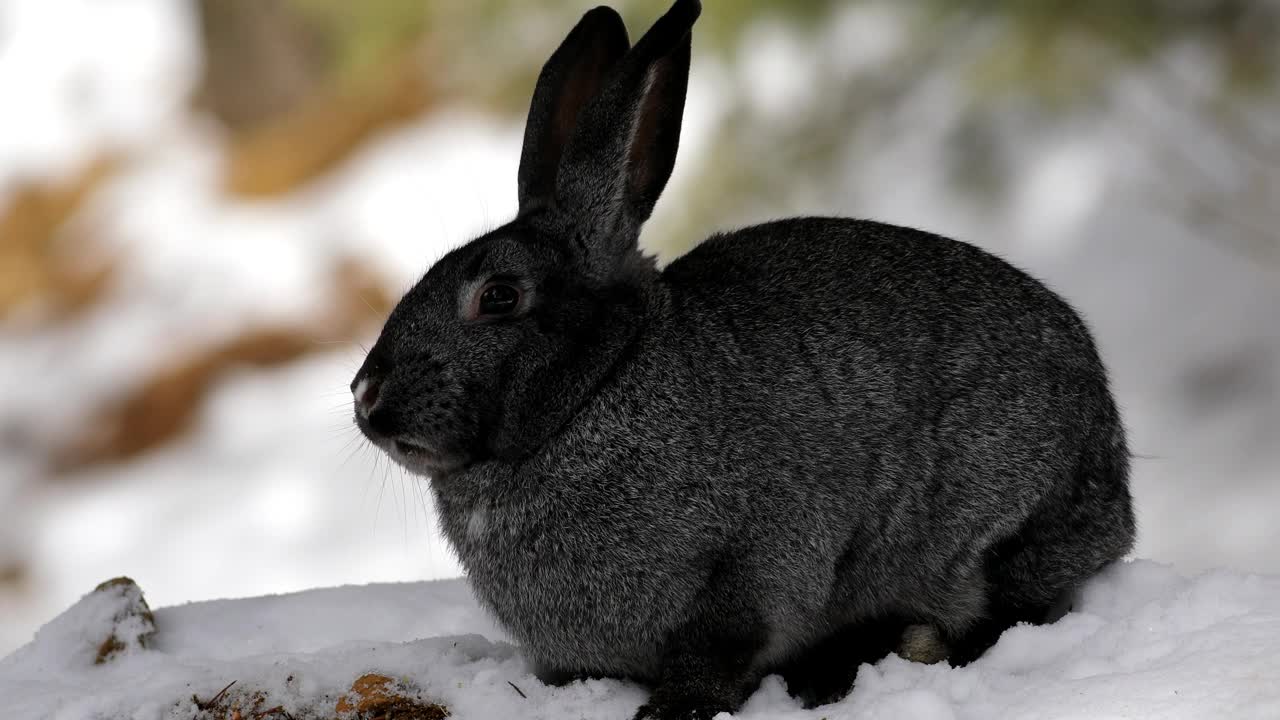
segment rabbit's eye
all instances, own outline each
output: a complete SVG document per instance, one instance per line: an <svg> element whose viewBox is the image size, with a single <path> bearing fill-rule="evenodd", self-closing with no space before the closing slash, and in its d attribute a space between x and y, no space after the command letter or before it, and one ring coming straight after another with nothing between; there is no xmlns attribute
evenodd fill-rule
<svg viewBox="0 0 1280 720"><path fill-rule="evenodd" d="M519 289L511 285L502 283L490 283L480 291L477 304L478 314L482 316L500 316L509 314L515 311L520 301L521 293Z"/></svg>

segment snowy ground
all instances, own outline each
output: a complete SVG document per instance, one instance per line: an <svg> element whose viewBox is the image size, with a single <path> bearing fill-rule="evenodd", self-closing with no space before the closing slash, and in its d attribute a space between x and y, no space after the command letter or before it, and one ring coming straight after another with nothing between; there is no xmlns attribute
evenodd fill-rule
<svg viewBox="0 0 1280 720"><path fill-rule="evenodd" d="M645 697L643 688L615 680L592 680L554 689L540 684L458 580L339 588L244 600L202 602L157 611L151 649L131 649L103 665L93 665L94 653L124 601L121 593L94 593L40 630L33 642L0 663L0 698L8 718L70 720L192 718L196 711L192 695L207 701L233 680L235 692L264 691L263 707L280 707L298 718L328 713L357 676L372 672L396 679L421 699L448 706L457 720L500 718L627 719ZM1274 720L1280 709L1280 578L1218 571L1187 579L1163 565L1138 560L1112 568L1085 589L1074 611L1052 626L1012 628L986 656L967 668L916 664L892 657L862 669L853 694L836 704L805 711L788 696L780 679L770 676L736 717L811 720L829 718L944 720L1085 718Z"/></svg>

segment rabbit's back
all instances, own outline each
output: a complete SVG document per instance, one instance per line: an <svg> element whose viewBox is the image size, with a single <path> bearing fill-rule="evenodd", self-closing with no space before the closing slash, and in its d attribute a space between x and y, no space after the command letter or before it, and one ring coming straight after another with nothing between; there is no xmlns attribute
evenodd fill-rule
<svg viewBox="0 0 1280 720"><path fill-rule="evenodd" d="M705 420L727 435L736 466L751 468L744 483L757 516L743 522L751 546L773 548L756 572L763 582L781 583L793 611L775 607L774 625L805 627L815 611L834 624L889 605L922 616L967 618L983 613L982 556L996 543L1020 531L1032 514L1055 502L1074 502L1086 513L1097 490L1079 475L1082 459L1102 445L1111 455L1127 453L1103 368L1086 327L1068 304L1034 278L975 246L905 228L864 221L812 218L770 223L711 238L663 271L686 342L702 363L700 396L714 398ZM1129 511L1122 472L1099 481L1124 499L1097 512ZM1115 545L1127 548L1131 524ZM1101 552L1115 560L1115 547Z"/></svg>
<svg viewBox="0 0 1280 720"><path fill-rule="evenodd" d="M1060 417L1078 404L1109 398L1104 370L1087 328L1073 309L1040 281L976 246L916 230L866 221L811 218L775 222L713 237L668 267L662 275L693 341L721 345L723 360L767 387L779 387L779 379L822 389L822 403L857 407L872 398L891 402L895 409L910 414L958 409L983 400L999 401L1009 411L1037 400L1055 403L1044 414Z"/></svg>
<svg viewBox="0 0 1280 720"><path fill-rule="evenodd" d="M668 266L663 279L700 312L734 317L734 324L744 330L769 328L760 339L791 341L791 335L778 336L778 327L816 338L850 336L873 345L893 359L956 375L982 372L983 353L997 353L1023 363L1031 356L1051 356L1058 361L1085 362L1088 371L1101 370L1089 333L1070 306L1038 280L977 246L909 228L842 218L787 219L714 236ZM926 348L957 364L941 368L929 367L937 357L917 357Z"/></svg>

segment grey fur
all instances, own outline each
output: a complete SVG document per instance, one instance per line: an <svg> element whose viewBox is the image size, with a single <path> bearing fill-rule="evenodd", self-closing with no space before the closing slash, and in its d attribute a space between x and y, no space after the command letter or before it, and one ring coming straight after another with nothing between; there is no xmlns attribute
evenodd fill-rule
<svg viewBox="0 0 1280 720"><path fill-rule="evenodd" d="M896 650L908 624L932 624L955 664L973 660L1015 621L1039 622L1079 584L1129 550L1134 536L1124 432L1095 346L1080 316L1042 283L975 246L904 227L839 218L794 218L716 235L659 272L635 244L674 160L696 2L680 1L611 71L605 88L579 108L533 103L525 149L539 160L522 165L520 214L514 221L457 249L435 264L395 309L355 381L370 389L355 418L371 439L409 469L430 476L440 518L479 598L508 628L545 679L618 675L654 685L654 694L636 717L701 718L736 708L765 673L779 671L809 703L831 700L846 690L856 664ZM604 7L588 14L545 70L539 87L573 77L577 47L600 33L616 47L620 20ZM501 320L467 318L472 291L494 277L522 290L520 311ZM539 140L550 113L578 118L559 164L549 162ZM556 178L528 176L524 168L554 167Z"/></svg>

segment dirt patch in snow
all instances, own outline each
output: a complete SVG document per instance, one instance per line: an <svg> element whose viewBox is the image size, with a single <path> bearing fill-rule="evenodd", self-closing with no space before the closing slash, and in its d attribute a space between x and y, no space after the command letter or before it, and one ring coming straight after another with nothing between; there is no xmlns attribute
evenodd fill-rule
<svg viewBox="0 0 1280 720"><path fill-rule="evenodd" d="M443 720L451 714L446 706L420 699L420 693L406 681L397 681L387 676L370 673L361 676L354 681L349 691L339 696L336 702L325 702L322 707L288 709L285 703L274 701L266 691L259 689L242 689L236 680L207 700L191 697L197 711L193 720L317 720ZM294 680L290 675L289 684Z"/></svg>
<svg viewBox="0 0 1280 720"><path fill-rule="evenodd" d="M154 616L139 587L130 577L118 577L101 583L93 592L97 594L117 596L119 607L112 618L109 634L98 646L93 664L101 665L110 662L124 653L147 648L156 631Z"/></svg>

